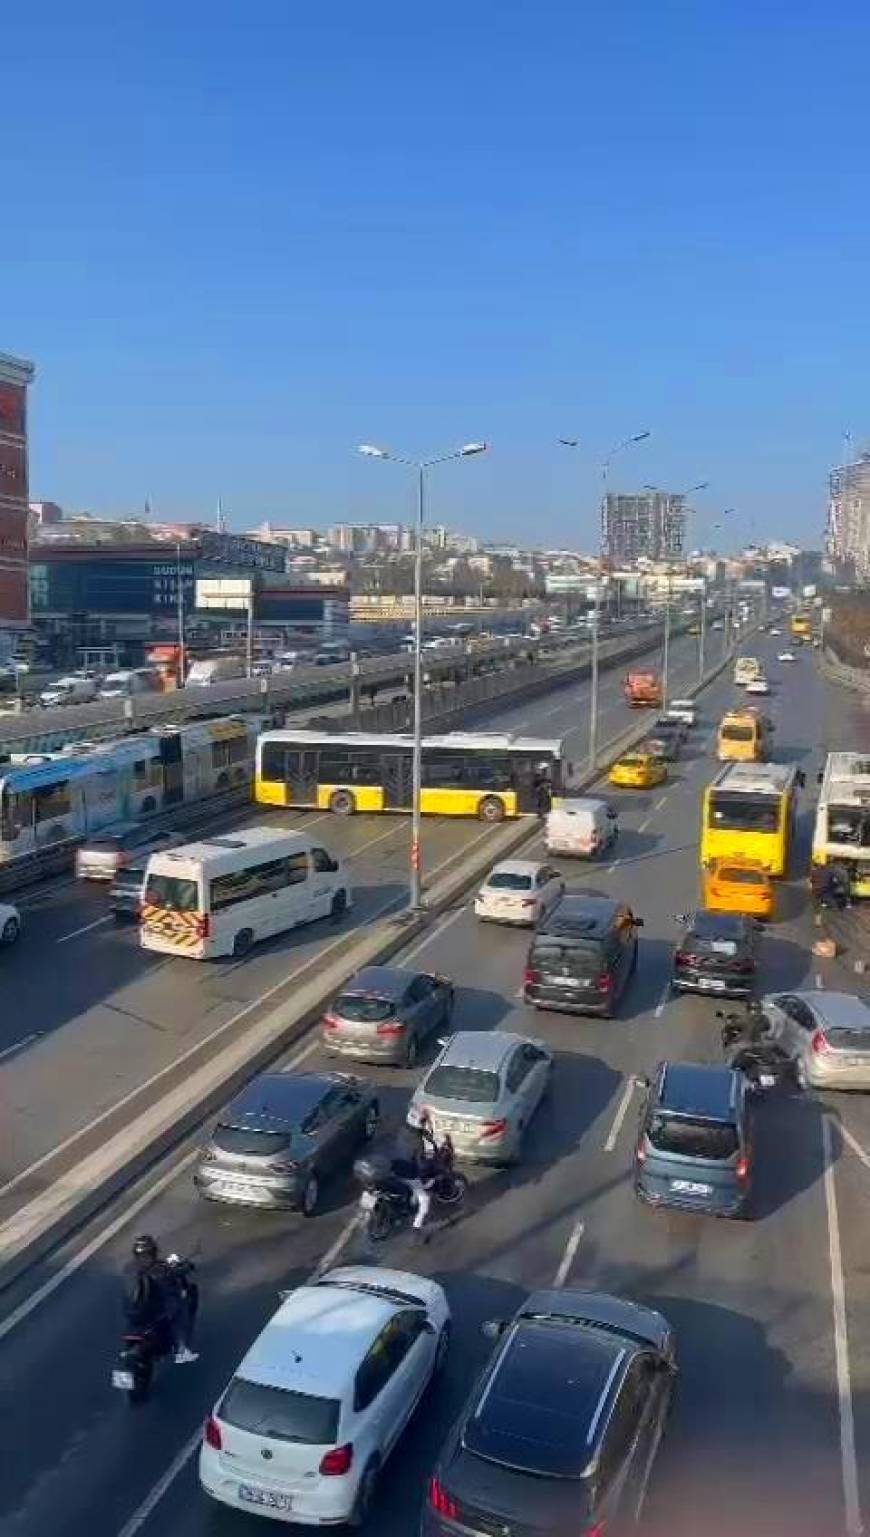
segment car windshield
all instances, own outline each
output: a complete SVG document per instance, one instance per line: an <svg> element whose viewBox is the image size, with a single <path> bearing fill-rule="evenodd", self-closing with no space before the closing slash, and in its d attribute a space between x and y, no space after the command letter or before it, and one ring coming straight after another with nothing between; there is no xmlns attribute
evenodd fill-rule
<svg viewBox="0 0 870 1537"><path fill-rule="evenodd" d="M493 1103L499 1097L499 1079L496 1073L476 1068L450 1064L445 1064L433 1069L425 1083L424 1090L427 1096L463 1101L469 1103Z"/></svg>
<svg viewBox="0 0 870 1537"><path fill-rule="evenodd" d="M532 875L525 873L502 871L496 871L491 874L486 882L488 888L494 890L517 891L526 891L532 888Z"/></svg>
<svg viewBox="0 0 870 1537"><path fill-rule="evenodd" d="M263 1438L320 1446L334 1444L337 1438L340 1403L335 1400L250 1382L236 1376L231 1383L218 1409L218 1418L227 1424Z"/></svg>
<svg viewBox="0 0 870 1537"><path fill-rule="evenodd" d="M720 879L734 884L749 885L765 885L766 876L764 871L739 866L733 867L720 867L718 874Z"/></svg>
<svg viewBox="0 0 870 1537"><path fill-rule="evenodd" d="M727 1161L737 1152L739 1143L736 1127L731 1123L660 1113L652 1115L647 1130L648 1140L656 1151L715 1161Z"/></svg>
<svg viewBox="0 0 870 1537"><path fill-rule="evenodd" d="M146 904L178 912L195 912L199 911L197 882L195 880L161 874L151 874L147 880L145 894Z"/></svg>
<svg viewBox="0 0 870 1537"><path fill-rule="evenodd" d="M396 1013L396 1004L392 1000L377 996L357 994L346 994L339 997L334 1007L335 1014L350 1021L375 1023L385 1021Z"/></svg>
<svg viewBox="0 0 870 1537"><path fill-rule="evenodd" d="M778 798L736 794L725 791L712 792L710 804L710 826L715 829L768 832L777 832L779 807Z"/></svg>

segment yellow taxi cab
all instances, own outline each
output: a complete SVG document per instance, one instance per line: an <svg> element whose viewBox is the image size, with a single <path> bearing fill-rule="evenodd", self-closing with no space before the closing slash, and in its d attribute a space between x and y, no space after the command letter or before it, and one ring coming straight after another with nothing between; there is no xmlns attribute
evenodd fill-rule
<svg viewBox="0 0 870 1537"><path fill-rule="evenodd" d="M732 856L713 859L705 866L703 876L703 905L708 909L719 912L735 912L763 919L772 918L774 910L774 885L768 870L758 861Z"/></svg>
<svg viewBox="0 0 870 1537"><path fill-rule="evenodd" d="M631 752L622 756L610 769L608 779L612 785L631 788L650 788L664 782L667 778L667 766L664 761L647 753L639 752Z"/></svg>

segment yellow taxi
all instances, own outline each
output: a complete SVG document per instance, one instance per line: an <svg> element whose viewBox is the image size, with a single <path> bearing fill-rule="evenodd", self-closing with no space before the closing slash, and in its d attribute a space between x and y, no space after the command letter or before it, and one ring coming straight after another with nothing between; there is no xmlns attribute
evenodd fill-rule
<svg viewBox="0 0 870 1537"><path fill-rule="evenodd" d="M611 768L608 775L609 782L615 786L646 789L662 783L667 780L667 765L663 760L643 752L629 752L621 757Z"/></svg>
<svg viewBox="0 0 870 1537"><path fill-rule="evenodd" d="M763 919L772 918L774 910L774 885L768 870L758 861L733 856L714 859L703 868L703 905L708 909L719 912L735 912Z"/></svg>

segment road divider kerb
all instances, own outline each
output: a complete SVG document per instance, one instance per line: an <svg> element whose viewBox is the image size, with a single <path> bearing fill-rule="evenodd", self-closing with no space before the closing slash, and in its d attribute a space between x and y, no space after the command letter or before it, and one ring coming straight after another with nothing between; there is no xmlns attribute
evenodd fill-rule
<svg viewBox="0 0 870 1537"><path fill-rule="evenodd" d="M136 1090L127 1098L128 1118L116 1130L107 1129L98 1146L79 1157L0 1224L0 1289L5 1287L77 1229L143 1171L178 1144L257 1072L275 1061L317 1023L330 999L361 966L386 962L426 931L434 919L458 903L496 861L514 852L536 836L539 828L525 819L483 831L467 847L451 855L426 894L426 909L418 914L384 915L348 935L346 944L331 942L338 954L324 966L322 954L316 958L316 974L302 981L298 972L274 989L276 995L284 986L292 996L255 1015L234 1038L216 1046L214 1035L161 1073L167 1085L157 1100L135 1111ZM647 716L604 745L595 766L582 779L579 788L590 788L621 754L640 741L650 728ZM693 697L717 678L732 659L728 655L685 695ZM239 1014L216 1033L221 1034L242 1021ZM50 1171L52 1153L40 1162ZM67 1151L81 1138L77 1136L66 1143Z"/></svg>

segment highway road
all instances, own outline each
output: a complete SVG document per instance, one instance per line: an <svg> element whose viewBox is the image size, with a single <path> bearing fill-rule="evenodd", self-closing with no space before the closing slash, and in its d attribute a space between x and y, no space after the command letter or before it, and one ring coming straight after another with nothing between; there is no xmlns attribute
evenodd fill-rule
<svg viewBox="0 0 870 1537"><path fill-rule="evenodd" d="M420 1247L401 1237L377 1252L380 1260L433 1274L448 1288L456 1331L448 1370L389 1465L368 1529L369 1537L411 1537L435 1452L487 1349L477 1327L484 1318L512 1311L528 1289L556 1282L613 1289L660 1306L676 1327L683 1367L675 1410L651 1488L644 1531L665 1537L858 1537L870 1502L870 1240L865 1218L870 1182L870 1099L785 1095L762 1104L756 1131L756 1207L753 1221L732 1222L648 1211L635 1204L628 1171L638 1101L633 1079L665 1056L715 1061L719 1053L712 1001L670 998L666 986L678 912L697 900L697 828L700 791L710 775L712 726L735 691L725 677L707 691L693 748L663 788L620 795L622 838L610 864L568 867L575 884L626 896L645 921L638 973L616 1021L592 1021L528 1011L518 997L526 945L523 935L476 924L466 904L444 915L404 958L451 974L457 982L457 1028L522 1028L545 1037L559 1054L554 1092L534 1125L521 1166L475 1177L466 1214ZM47 1537L60 1529L109 1537L263 1537L259 1520L211 1511L197 1490L195 1452L203 1416L284 1288L337 1259L368 1258L353 1222L352 1189L333 1189L316 1219L205 1207L197 1202L190 1183L191 1142L5 1298L0 1323L0 1414L4 1428L0 1521L5 1537ZM134 1232L145 1229L199 1260L204 1294L199 1364L164 1374L151 1404L133 1413L107 1383L119 1331L117 1274ZM829 746L870 746L870 715L857 699L821 683L807 652L791 670L772 664L778 757L799 759L810 783ZM783 887L781 915L763 941L764 986L856 984L841 962L819 962L809 954L813 933L801 885L794 880ZM412 1084L411 1072L362 1068L379 1084L387 1129L400 1123ZM312 1038L293 1051L286 1065L325 1065ZM537 701L513 727L538 730L554 699ZM84 969L96 973L104 936L83 937ZM812 813L808 791L800 825L798 860L806 861ZM184 985L175 969L166 996Z"/></svg>
<svg viewBox="0 0 870 1537"><path fill-rule="evenodd" d="M245 960L201 964L142 951L135 928L117 929L107 911L105 886L72 882L53 885L22 901L26 924L19 945L2 955L2 986L16 1006L0 1013L0 1060L4 1081L4 1114L0 1127L0 1215L5 1215L40 1185L42 1160L53 1148L82 1133L71 1154L100 1138L101 1121L124 1096L230 1022L245 1019L292 975L307 978L322 959L325 947L343 944L345 935L381 914L404 906L407 892L410 822L407 817L358 816L345 821L324 813L269 814L265 820L319 834L329 848L350 863L355 894L354 911L338 933L325 922L283 935L256 948ZM587 744L588 682L578 682L486 718L485 729L569 737L581 759ZM490 831L456 818L426 818L423 831L423 873L429 881ZM601 673L601 743L635 719L621 697L621 668ZM673 688L689 686L696 673L696 642L684 637L672 650Z"/></svg>

